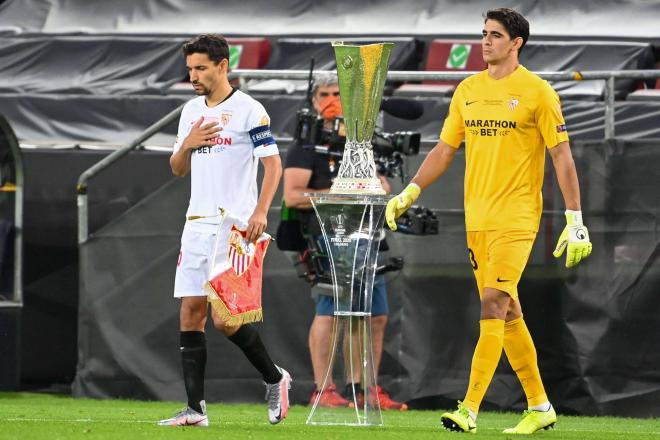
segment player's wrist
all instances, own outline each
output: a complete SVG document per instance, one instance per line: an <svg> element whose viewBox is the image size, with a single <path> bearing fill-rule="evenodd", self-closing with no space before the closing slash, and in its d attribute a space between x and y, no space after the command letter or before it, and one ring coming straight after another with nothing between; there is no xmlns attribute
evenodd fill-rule
<svg viewBox="0 0 660 440"><path fill-rule="evenodd" d="M192 144L186 140L184 140L184 142L182 144L182 150L187 151L189 151L193 149L194 148Z"/></svg>
<svg viewBox="0 0 660 440"><path fill-rule="evenodd" d="M252 215L255 216L255 215L266 216L268 212L268 208L267 207L265 208L258 205L257 205L254 210Z"/></svg>
<svg viewBox="0 0 660 440"><path fill-rule="evenodd" d="M413 202L418 198L421 193L421 187L417 184L413 182L410 182L404 190L403 193L407 194L412 200Z"/></svg>
<svg viewBox="0 0 660 440"><path fill-rule="evenodd" d="M566 210L565 215L568 227L569 226L583 226L582 214L582 210Z"/></svg>

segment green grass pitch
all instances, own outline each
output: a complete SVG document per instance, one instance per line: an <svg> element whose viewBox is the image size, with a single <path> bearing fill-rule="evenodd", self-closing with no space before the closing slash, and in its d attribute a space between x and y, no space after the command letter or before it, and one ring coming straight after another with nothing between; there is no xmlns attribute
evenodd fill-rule
<svg viewBox="0 0 660 440"><path fill-rule="evenodd" d="M171 416L182 405L178 403L113 400L91 400L41 394L19 393L0 393L0 439L54 439L113 439L122 440L145 439L212 439L216 440L235 439L306 439L313 440L330 439L343 440L390 439L405 440L451 438L505 439L512 437L501 433L502 429L515 425L520 414L484 412L479 415L477 436L446 432L439 424L440 411L383 412L384 427L310 426L305 424L309 409L301 406L291 407L287 420L273 427L267 421L265 404L209 404L210 427L206 428L177 428L156 426L157 420ZM533 437L543 439L660 439L660 420L605 417L560 416L555 429L536 433Z"/></svg>

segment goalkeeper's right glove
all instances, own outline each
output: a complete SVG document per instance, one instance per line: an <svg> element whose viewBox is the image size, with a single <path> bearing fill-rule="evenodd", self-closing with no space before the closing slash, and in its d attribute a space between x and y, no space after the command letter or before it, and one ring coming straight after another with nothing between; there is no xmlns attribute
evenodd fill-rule
<svg viewBox="0 0 660 440"><path fill-rule="evenodd" d="M395 220L403 214L408 209L409 209L419 196L421 192L421 188L415 183L410 183L399 195L389 200L385 210L386 221L389 227L392 231L396 231L397 227Z"/></svg>

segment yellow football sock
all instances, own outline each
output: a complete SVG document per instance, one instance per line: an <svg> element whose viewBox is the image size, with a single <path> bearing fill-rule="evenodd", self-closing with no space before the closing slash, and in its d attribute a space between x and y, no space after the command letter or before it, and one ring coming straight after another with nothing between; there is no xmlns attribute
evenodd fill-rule
<svg viewBox="0 0 660 440"><path fill-rule="evenodd" d="M503 344L504 324L504 320L496 319L485 319L480 321L480 336L475 349L472 361L469 384L466 396L463 404L475 413L478 413L480 404L491 381L501 356Z"/></svg>
<svg viewBox="0 0 660 440"><path fill-rule="evenodd" d="M537 353L532 339L524 320L522 316L514 320L507 322L504 327L504 349L509 362L520 381L528 401L528 406L531 407L542 404L548 401L540 375L537 360Z"/></svg>

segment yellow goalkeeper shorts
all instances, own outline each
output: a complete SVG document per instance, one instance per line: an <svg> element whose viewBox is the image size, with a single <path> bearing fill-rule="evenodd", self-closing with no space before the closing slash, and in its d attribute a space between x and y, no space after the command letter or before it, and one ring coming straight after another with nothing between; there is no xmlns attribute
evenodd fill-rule
<svg viewBox="0 0 660 440"><path fill-rule="evenodd" d="M467 231L468 256L477 282L480 297L485 287L492 288L506 292L515 300L518 296L517 286L528 260L536 235L536 231L514 230L494 230L490 231Z"/></svg>

